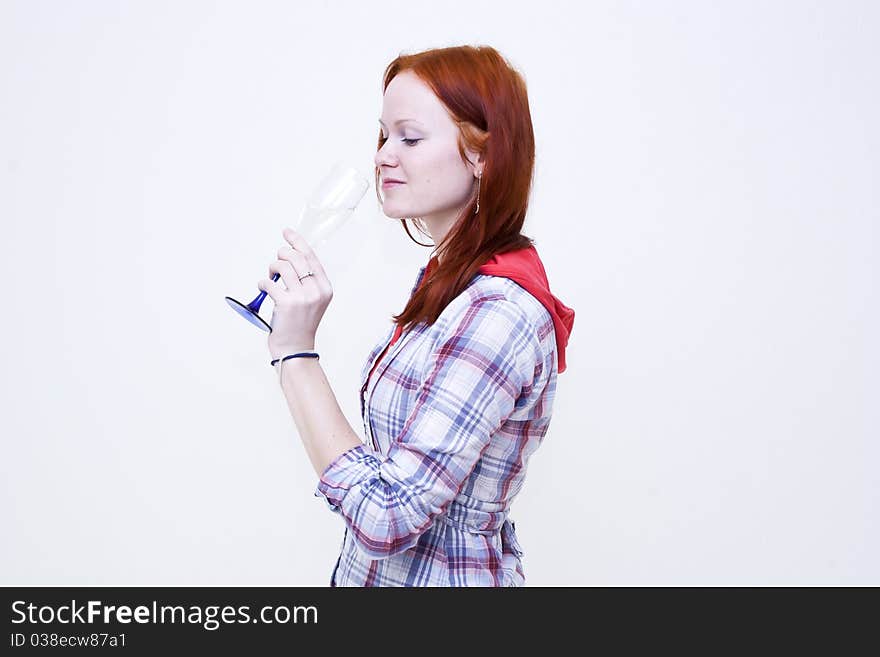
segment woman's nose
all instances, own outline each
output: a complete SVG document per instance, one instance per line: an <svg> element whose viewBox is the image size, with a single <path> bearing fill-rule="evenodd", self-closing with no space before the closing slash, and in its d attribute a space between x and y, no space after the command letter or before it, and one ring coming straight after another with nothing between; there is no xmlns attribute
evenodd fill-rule
<svg viewBox="0 0 880 657"><path fill-rule="evenodd" d="M374 162L377 166L381 166L382 164L391 165L397 165L397 159L396 154L392 153L393 149L389 147L390 140L387 140L377 151L374 157Z"/></svg>

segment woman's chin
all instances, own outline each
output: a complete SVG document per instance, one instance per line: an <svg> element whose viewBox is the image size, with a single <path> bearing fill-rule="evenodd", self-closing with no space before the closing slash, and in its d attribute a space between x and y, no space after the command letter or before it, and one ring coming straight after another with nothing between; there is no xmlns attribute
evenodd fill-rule
<svg viewBox="0 0 880 657"><path fill-rule="evenodd" d="M409 215L395 207L393 204L385 204L383 207L383 214L390 219L402 219L411 215Z"/></svg>

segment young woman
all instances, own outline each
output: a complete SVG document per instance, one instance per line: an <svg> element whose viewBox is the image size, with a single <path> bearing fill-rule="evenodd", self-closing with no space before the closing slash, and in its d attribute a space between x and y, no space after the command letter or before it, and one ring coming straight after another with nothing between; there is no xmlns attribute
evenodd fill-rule
<svg viewBox="0 0 880 657"><path fill-rule="evenodd" d="M314 354L316 329L332 297L331 284L310 246L294 230L283 231L289 246L281 249L260 286L276 303L268 343L288 405L319 480L316 492L346 524L342 548L330 579L330 586L518 586L524 584L523 554L509 516L512 502L523 486L528 460L540 444L550 422L557 377L565 368L564 353L575 314L551 293L544 269L531 240L522 234L534 167L534 139L524 79L493 48L460 46L398 56L385 70L383 108L375 163L377 194L386 216L399 219L411 240L407 217L433 240L434 252L418 274L407 305L366 360L362 369L361 406L366 442L348 424Z"/></svg>

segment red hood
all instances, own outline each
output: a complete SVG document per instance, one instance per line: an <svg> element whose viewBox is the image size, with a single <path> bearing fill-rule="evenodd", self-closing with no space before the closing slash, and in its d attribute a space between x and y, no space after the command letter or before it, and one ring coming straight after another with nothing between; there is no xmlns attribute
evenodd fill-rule
<svg viewBox="0 0 880 657"><path fill-rule="evenodd" d="M495 255L479 268L479 273L509 278L525 289L543 304L551 315L554 323L558 357L558 372L562 373L566 370L565 351L573 327L575 311L565 305L551 293L546 273L541 260L534 246L528 248Z"/></svg>

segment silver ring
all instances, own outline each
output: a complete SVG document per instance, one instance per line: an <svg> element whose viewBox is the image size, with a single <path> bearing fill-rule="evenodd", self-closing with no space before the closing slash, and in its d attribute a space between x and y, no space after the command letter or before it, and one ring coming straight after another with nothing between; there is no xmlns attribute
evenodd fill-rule
<svg viewBox="0 0 880 657"><path fill-rule="evenodd" d="M310 276L314 276L315 275L314 272L312 272L310 271L305 274L301 276L297 276L300 281L305 278Z"/></svg>

